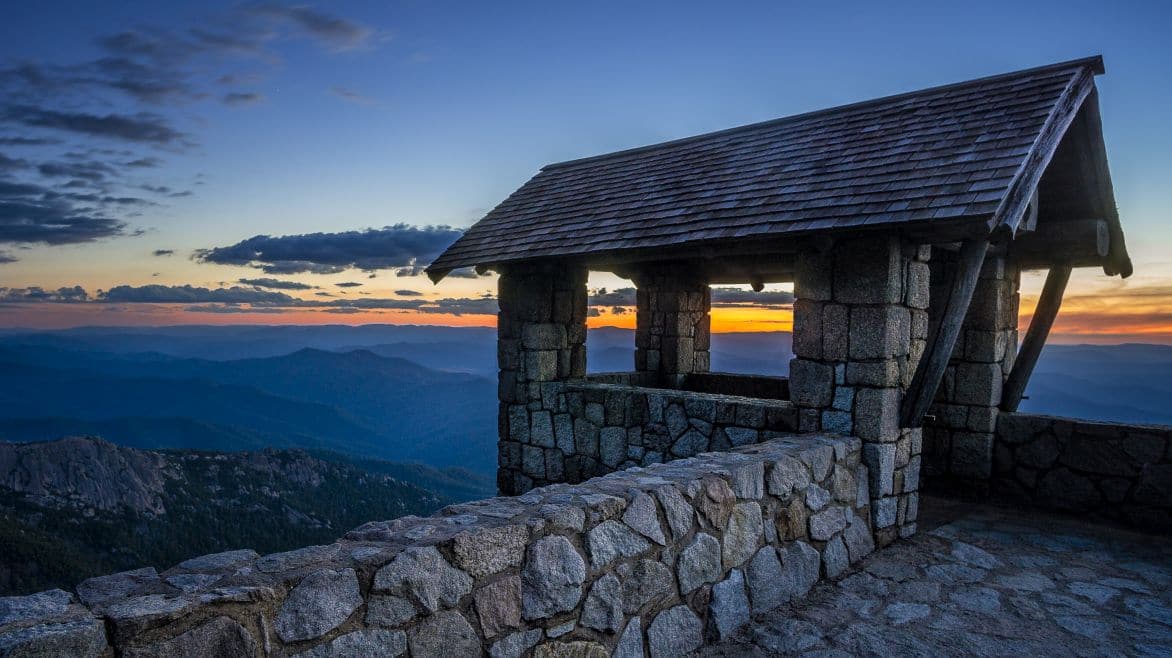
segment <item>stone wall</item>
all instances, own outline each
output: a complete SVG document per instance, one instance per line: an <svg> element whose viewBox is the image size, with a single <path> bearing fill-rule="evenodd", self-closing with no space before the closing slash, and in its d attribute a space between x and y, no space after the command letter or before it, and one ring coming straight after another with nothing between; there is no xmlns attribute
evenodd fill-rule
<svg viewBox="0 0 1172 658"><path fill-rule="evenodd" d="M1072 512L1087 513L1153 530L1172 531L1172 427L1128 425L1015 413L1001 413L997 423L990 488L994 498Z"/></svg>
<svg viewBox="0 0 1172 658"><path fill-rule="evenodd" d="M1012 368L1017 352L1020 272L1002 256L992 255L984 263L971 304L934 403L928 412L933 418L924 426L924 475L937 490L980 494L986 491L993 464L994 434L1002 396L1002 386ZM932 263L932 299L944 299L956 271L955 255L940 251ZM941 302L930 307L933 326L945 305Z"/></svg>
<svg viewBox="0 0 1172 658"><path fill-rule="evenodd" d="M501 468L514 474L515 494L552 483L574 483L634 466L643 466L754 443L796 430L796 411L789 402L635 386L629 383L647 379L647 373L611 373L558 383L549 388L552 406L549 427L531 430L521 441L503 440L500 448Z"/></svg>
<svg viewBox="0 0 1172 658"><path fill-rule="evenodd" d="M608 656L659 658L686 654L708 640L723 638L757 614L804 595L819 578L834 578L873 549L866 470L860 463L860 441L832 436L802 435L612 474L577 485L552 485L513 498L503 497L451 506L431 517L367 523L334 544L263 556L246 550L196 557L158 574L152 567L82 582L76 596L59 590L0 600L0 655L138 656L404 656L579 657Z"/></svg>
<svg viewBox="0 0 1172 658"><path fill-rule="evenodd" d="M822 252L800 253L796 261L793 348L795 356L789 367L791 399L798 408L801 431L830 431L863 439L864 457L872 475L873 523L881 546L916 531L922 430L900 427L900 408L905 391L925 350L928 324L930 247L905 243L892 235L877 235L870 238L840 241Z"/></svg>

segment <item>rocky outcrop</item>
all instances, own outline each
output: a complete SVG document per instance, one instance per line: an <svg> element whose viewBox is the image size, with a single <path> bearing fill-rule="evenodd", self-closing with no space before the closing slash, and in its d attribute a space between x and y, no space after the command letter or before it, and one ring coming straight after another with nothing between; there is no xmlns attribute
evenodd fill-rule
<svg viewBox="0 0 1172 658"><path fill-rule="evenodd" d="M867 487L845 486L842 472L851 472L850 484L867 479L860 466L861 443L855 439L805 434L612 474L577 485L552 485L523 494L449 506L436 515L364 524L333 544L265 556L241 550L194 558L163 572L145 569L93 579L79 586L80 600L61 590L0 600L0 655L61 654L84 656L288 655L505 656L676 656L696 649L706 640L727 637L754 615L805 595L821 575L835 575L873 549Z"/></svg>
<svg viewBox="0 0 1172 658"><path fill-rule="evenodd" d="M178 477L177 469L169 468L168 460L160 453L120 447L103 440L88 438L68 438L55 441L23 444L0 443L0 485L43 505L92 510L115 511L126 509L139 513L159 515L166 512L162 494L166 479Z"/></svg>
<svg viewBox="0 0 1172 658"><path fill-rule="evenodd" d="M25 444L0 443L0 545L0 595L25 593L53 587L69 588L91 575L150 565L160 567L188 556L242 546L254 546L270 551L333 541L340 533L368 519L430 513L447 502L434 493L387 475L342 462L318 458L297 450L270 450L254 453L222 453L195 451L149 451L117 446L99 439L77 439ZM468 550L514 553L515 537L479 538ZM307 559L305 552L271 558L257 565L262 570L282 570L289 561ZM198 577L184 575L175 585L187 589L198 586ZM124 582L109 581L90 585L115 592ZM102 596L97 589L84 595Z"/></svg>

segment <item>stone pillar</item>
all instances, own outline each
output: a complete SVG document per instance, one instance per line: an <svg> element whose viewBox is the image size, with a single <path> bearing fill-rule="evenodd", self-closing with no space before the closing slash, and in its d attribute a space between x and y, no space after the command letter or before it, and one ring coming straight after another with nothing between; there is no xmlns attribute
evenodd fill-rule
<svg viewBox="0 0 1172 658"><path fill-rule="evenodd" d="M544 263L537 265L511 266L501 273L498 285L498 312L499 415L498 488L503 495L515 495L544 484L563 481L566 456L574 453L573 422L568 412L562 384L566 379L584 377L586 369L587 270L583 268Z"/></svg>
<svg viewBox="0 0 1172 658"><path fill-rule="evenodd" d="M1017 353L1017 327L1019 300L1020 271L999 255L991 255L986 259L968 312L935 401L929 412L935 419L925 423L925 473L935 486L961 493L986 494L992 472L994 437L1002 389ZM943 295L956 267L954 254L941 254L932 264L933 299ZM930 310L934 322L941 311L941 304L934 304Z"/></svg>
<svg viewBox="0 0 1172 658"><path fill-rule="evenodd" d="M917 513L921 442L921 430L899 427L902 398L926 346L930 247L905 244L897 236L876 236L840 242L824 253L801 253L796 262L793 347L795 356L790 365L791 400L799 410L799 426L802 431L825 431L858 437L864 441L863 454L870 478L872 527L880 545L914 533Z"/></svg>
<svg viewBox="0 0 1172 658"><path fill-rule="evenodd" d="M682 377L691 373L709 371L711 290L706 279L696 273L694 269L683 265L664 265L645 269L635 277L637 300L635 370L642 373L650 373L653 380L662 386L677 387Z"/></svg>

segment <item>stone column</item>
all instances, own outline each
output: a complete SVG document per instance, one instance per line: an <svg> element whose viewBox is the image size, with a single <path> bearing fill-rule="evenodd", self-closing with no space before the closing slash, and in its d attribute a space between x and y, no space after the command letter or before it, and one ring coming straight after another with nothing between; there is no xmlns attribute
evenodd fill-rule
<svg viewBox="0 0 1172 658"><path fill-rule="evenodd" d="M799 424L801 431L825 431L858 437L864 441L863 456L870 475L872 527L880 545L914 533L917 513L921 442L921 430L900 428L900 403L926 345L930 247L906 244L893 234L839 242L824 253L801 253L796 262L793 347L795 356L790 365L791 400L799 410Z"/></svg>
<svg viewBox="0 0 1172 658"><path fill-rule="evenodd" d="M935 486L962 493L986 494L992 472L994 437L1002 389L1017 353L1017 327L1019 300L1020 271L999 254L986 259L968 312L935 401L929 412L935 419L925 424L925 473ZM952 277L956 264L952 254L942 254L932 264L933 297L940 295ZM941 305L933 305L930 311L935 321Z"/></svg>
<svg viewBox="0 0 1172 658"><path fill-rule="evenodd" d="M663 265L645 269L634 277L637 288L637 313L635 371L646 373L660 386L678 387L683 376L697 372L708 372L710 367L710 323L711 291L707 279L685 265Z"/></svg>
<svg viewBox="0 0 1172 658"><path fill-rule="evenodd" d="M586 370L587 269L553 263L512 267L502 272L498 285L499 432L498 487L502 494L515 495L544 484L563 481L566 456L574 453L573 423L567 409L562 384L566 379L584 377Z"/></svg>

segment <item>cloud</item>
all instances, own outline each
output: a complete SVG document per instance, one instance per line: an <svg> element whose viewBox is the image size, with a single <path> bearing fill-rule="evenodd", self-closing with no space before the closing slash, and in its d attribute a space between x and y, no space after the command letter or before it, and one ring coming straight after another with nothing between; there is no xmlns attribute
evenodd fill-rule
<svg viewBox="0 0 1172 658"><path fill-rule="evenodd" d="M60 140L45 138L15 137L0 137L0 145L9 146L39 146L60 144Z"/></svg>
<svg viewBox="0 0 1172 658"><path fill-rule="evenodd" d="M186 135L171 127L167 120L160 115L142 112L132 115L113 114L99 115L82 112L64 112L26 105L11 105L0 114L0 120L32 127L47 128L89 136L160 145L191 145Z"/></svg>
<svg viewBox="0 0 1172 658"><path fill-rule="evenodd" d="M298 300L286 294L236 286L225 288L210 289L188 285L172 286L152 284L140 286L120 285L98 295L100 301L122 303L194 303L209 302L235 304L243 303L256 304L284 304L295 305Z"/></svg>
<svg viewBox="0 0 1172 658"><path fill-rule="evenodd" d="M418 269L429 263L461 234L461 230L446 226L415 226L402 223L378 229L332 233L319 233L283 236L258 235L229 246L200 250L196 257L200 262L255 267L272 274L311 273L337 273L351 268L367 271L398 268Z"/></svg>
<svg viewBox="0 0 1172 658"><path fill-rule="evenodd" d="M106 310L131 308L134 304L178 305L189 311L215 313L276 313L313 311L337 313L353 313L387 311L401 311L432 315L495 315L498 310L496 298L488 293L476 298L447 298L435 300L421 299L421 293L409 290L397 291L401 298L382 298L368 297L352 299L338 298L326 291L315 291L310 299L295 297L279 290L308 290L316 287L296 282L264 278L251 279L243 278L238 280L239 285L223 285L217 288L189 285L119 285L91 295L79 286L50 290L39 287L19 288L0 288L0 303L20 304L49 303L85 303L102 307Z"/></svg>
<svg viewBox="0 0 1172 658"><path fill-rule="evenodd" d="M263 288L287 290L305 290L314 289L317 287L311 285L299 282L282 280L271 278L240 278L237 283Z"/></svg>
<svg viewBox="0 0 1172 658"><path fill-rule="evenodd" d="M228 105L237 106L243 106L255 104L265 100L263 94L252 92L232 92L223 96L223 102Z"/></svg>
<svg viewBox="0 0 1172 658"><path fill-rule="evenodd" d="M305 6L284 6L268 4L252 8L256 14L292 24L314 39L332 49L342 51L365 47L373 34L373 29L340 17L322 13Z"/></svg>
<svg viewBox="0 0 1172 658"><path fill-rule="evenodd" d="M6 264L16 262L19 260L10 253L5 251L0 251L0 264Z"/></svg>
<svg viewBox="0 0 1172 658"><path fill-rule="evenodd" d="M124 189L141 188L173 200L193 193L133 178L164 166L159 149L175 154L195 147L198 141L186 129L187 122L202 123L194 104L205 102L245 105L263 100L262 90L250 88L224 90L216 85L263 84L258 66L274 67L281 59L274 47L284 37L308 37L332 52L364 47L375 31L354 21L306 7L270 4L239 7L198 16L199 25L146 26L96 38L97 56L66 62L0 61L0 146L24 148L18 155L0 154L0 174L19 172L31 177L20 182L0 181L0 244L23 243L65 244L134 233L126 227L149 201L125 193ZM272 263L269 271L339 271L344 268L311 263L299 267L292 263ZM96 139L124 144L121 150L89 148ZM66 148L83 157L76 163L58 153ZM15 193L16 185L32 185L35 191Z"/></svg>
<svg viewBox="0 0 1172 658"><path fill-rule="evenodd" d="M49 162L38 165L37 170L41 175L47 178L66 178L86 180L95 183L103 183L111 176L115 176L119 173L111 166L101 162L93 161L86 162Z"/></svg>
<svg viewBox="0 0 1172 658"><path fill-rule="evenodd" d="M495 315L498 311L497 300L491 296L486 298L448 298L431 301L416 299L395 299L373 298L346 300L337 300L325 303L325 306L332 308L350 308L358 310L413 310L421 313L432 314L471 315Z"/></svg>
<svg viewBox="0 0 1172 658"><path fill-rule="evenodd" d="M54 245L89 242L101 239L125 234L126 224L122 221L91 209L80 208L68 197L37 185L0 180L0 244L43 244Z"/></svg>
<svg viewBox="0 0 1172 658"><path fill-rule="evenodd" d="M330 88L331 93L346 101L360 105L367 106L377 105L377 101L360 93L347 88L336 86Z"/></svg>
<svg viewBox="0 0 1172 658"><path fill-rule="evenodd" d="M4 154L0 153L0 172L26 168L29 164L26 160L7 157Z"/></svg>
<svg viewBox="0 0 1172 658"><path fill-rule="evenodd" d="M185 307L184 310L189 312L204 313L229 314L254 313L275 314L286 312L285 309L250 306L243 306L227 304L205 304L201 305L193 305Z"/></svg>
<svg viewBox="0 0 1172 658"><path fill-rule="evenodd" d="M792 293L784 291L765 291L757 292L730 287L713 287L712 292L712 306L745 306L775 309L788 308L794 303L794 297Z"/></svg>
<svg viewBox="0 0 1172 658"><path fill-rule="evenodd" d="M333 284L337 287L342 288L350 288L359 287L365 284L358 282L341 282Z"/></svg>
<svg viewBox="0 0 1172 658"><path fill-rule="evenodd" d="M138 185L139 189L170 198L177 198L190 196L194 193L189 190L177 190L165 185L148 185Z"/></svg>
<svg viewBox="0 0 1172 658"><path fill-rule="evenodd" d="M769 291L755 292L732 287L715 287L711 289L713 307L732 307L743 306L776 309L789 307L794 301L793 293L783 291ZM612 313L623 313L615 309L636 306L636 287L625 287L611 290L601 288L589 292L589 304L597 306L610 306Z"/></svg>
<svg viewBox="0 0 1172 658"><path fill-rule="evenodd" d="M636 289L633 287L618 288L620 289L609 290L605 288L600 288L589 292L589 304L600 306L632 306L636 305Z"/></svg>
<svg viewBox="0 0 1172 658"><path fill-rule="evenodd" d="M139 101L155 105L176 101L197 100L202 94L188 80L187 72L173 67L161 65L157 62L145 64L126 57L105 57L81 67L73 82L100 86L119 91Z"/></svg>
<svg viewBox="0 0 1172 658"><path fill-rule="evenodd" d="M283 275L304 273L325 275L341 273L348 268L344 266L326 265L305 261L278 261L262 264L258 266L265 274Z"/></svg>
<svg viewBox="0 0 1172 658"><path fill-rule="evenodd" d="M153 251L153 255L157 257L172 256L175 252L171 249L158 249Z"/></svg>
<svg viewBox="0 0 1172 658"><path fill-rule="evenodd" d="M418 297L423 295L423 293L418 291L407 289L401 289L399 290L395 290L393 294L403 297Z"/></svg>
<svg viewBox="0 0 1172 658"><path fill-rule="evenodd" d="M18 288L0 288L0 303L40 303L44 302L65 303L75 303L84 302L89 299L88 293L80 286L62 287L55 290L46 290L40 287Z"/></svg>

